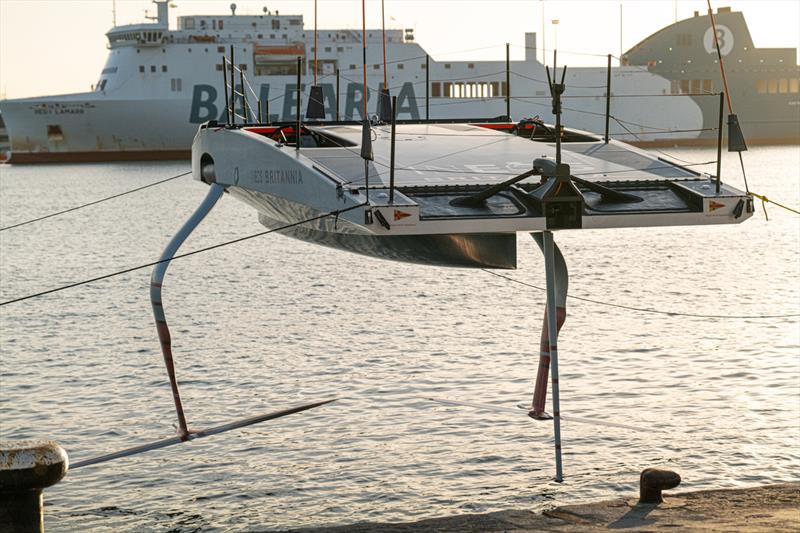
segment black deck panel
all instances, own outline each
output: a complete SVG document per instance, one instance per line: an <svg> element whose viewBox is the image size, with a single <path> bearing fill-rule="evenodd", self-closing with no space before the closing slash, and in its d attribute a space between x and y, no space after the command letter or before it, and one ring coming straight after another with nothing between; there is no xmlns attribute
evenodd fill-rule
<svg viewBox="0 0 800 533"><path fill-rule="evenodd" d="M643 155L630 146L623 146L613 143L566 143L561 146L565 151L587 156L618 165L643 171L662 178L689 179L698 177L695 173L670 164L668 162ZM608 173L608 179L616 180L633 178L636 172L616 172L612 171ZM573 169L573 174L583 177L578 170Z"/></svg>

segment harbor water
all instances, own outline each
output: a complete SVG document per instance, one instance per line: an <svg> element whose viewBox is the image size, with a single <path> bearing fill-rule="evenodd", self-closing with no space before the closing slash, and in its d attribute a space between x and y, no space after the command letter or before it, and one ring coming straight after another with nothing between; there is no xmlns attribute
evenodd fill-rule
<svg viewBox="0 0 800 533"><path fill-rule="evenodd" d="M598 301L568 300L568 318L559 338L561 408L564 415L643 427L637 431L563 421L564 483L554 483L552 423L530 421L516 405L530 400L537 365L544 292L479 270L434 268L383 261L316 246L271 234L175 261L165 277L164 302L189 426L198 429L315 400L339 398L337 402L311 411L159 451L73 471L45 494L48 531L215 531L268 530L369 521L399 521L518 508L532 510L636 493L640 469L660 465L680 472L685 490L748 486L800 480L800 318L718 318L800 314L800 217L768 204L769 222L758 204L754 218L740 225L556 232L555 238L570 268L569 294ZM174 435L175 415L149 302L149 267L87 285L0 307L0 439L44 438L57 440L75 461ZM0 298L4 301L157 260L167 241L203 199L208 186L186 177L56 218L0 232ZM0 166L0 228L188 171L189 162ZM751 190L794 207L800 205L800 146L751 148L744 156ZM186 252L262 231L253 210L226 195L184 246ZM532 238L519 234L519 269L501 274L543 288L545 265ZM725 154L722 171L726 182L743 187L736 154ZM713 149L675 149L666 151L686 161L713 161ZM433 403L430 397L506 406L505 412ZM611 304L669 312L660 314L615 307Z"/></svg>

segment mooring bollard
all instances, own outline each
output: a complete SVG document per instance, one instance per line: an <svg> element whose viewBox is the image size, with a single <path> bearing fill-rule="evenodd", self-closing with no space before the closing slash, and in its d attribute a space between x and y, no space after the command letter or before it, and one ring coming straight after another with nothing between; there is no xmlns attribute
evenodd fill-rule
<svg viewBox="0 0 800 533"><path fill-rule="evenodd" d="M68 456L64 449L52 441L0 441L0 533L44 532L43 501L43 489L60 481L66 475L69 465Z"/></svg>
<svg viewBox="0 0 800 533"><path fill-rule="evenodd" d="M662 494L662 490L667 490L675 487L679 485L681 481L680 475L672 471L649 468L642 471L640 477L640 498L639 503L646 503L655 504L663 502Z"/></svg>

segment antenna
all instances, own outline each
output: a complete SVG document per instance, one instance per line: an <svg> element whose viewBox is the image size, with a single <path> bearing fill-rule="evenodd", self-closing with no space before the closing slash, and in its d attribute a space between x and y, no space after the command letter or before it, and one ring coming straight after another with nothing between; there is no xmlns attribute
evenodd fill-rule
<svg viewBox="0 0 800 533"><path fill-rule="evenodd" d="M322 88L317 83L318 66L317 55L318 48L317 29L317 0L314 0L314 50L313 73L313 84L310 90L309 99L306 114L306 118L313 119L324 119L326 115L324 107L324 98ZM298 101L298 106L300 105Z"/></svg>
<svg viewBox="0 0 800 533"><path fill-rule="evenodd" d="M112 0L112 24L114 28L117 24L116 19L116 0Z"/></svg>
<svg viewBox="0 0 800 533"><path fill-rule="evenodd" d="M371 129L368 116L368 96L369 92L367 84L366 47L366 31L365 0L362 0L362 60L363 82L363 120L362 133L361 156L364 160L364 172L366 203L369 204L369 161L373 159L373 154L371 140ZM372 222L372 213L368 208L365 212L365 223L368 224Z"/></svg>
<svg viewBox="0 0 800 533"><path fill-rule="evenodd" d="M555 116L556 120L556 130L555 134L556 138L556 162L557 166L561 166L561 143L562 131L561 116L562 112L561 101L561 96L565 91L565 84L566 64L563 68L560 82L554 84L555 77L557 73L557 50L553 51L553 73L551 78L550 68L546 66L546 71L552 99L552 112Z"/></svg>
<svg viewBox="0 0 800 533"><path fill-rule="evenodd" d="M380 92L378 106L378 114L381 121L385 123L390 121L393 115L391 103L391 99L388 84L388 79L386 53L385 17L384 10L384 0L381 0L382 35L383 55L383 74L384 76L383 87Z"/></svg>
<svg viewBox="0 0 800 533"><path fill-rule="evenodd" d="M717 53L723 85L729 113L728 118L728 151L736 151L740 153L747 150L746 143L737 116L733 110L731 97L719 43L719 38L711 5L710 0L707 0L708 8L708 12L711 22L715 46Z"/></svg>

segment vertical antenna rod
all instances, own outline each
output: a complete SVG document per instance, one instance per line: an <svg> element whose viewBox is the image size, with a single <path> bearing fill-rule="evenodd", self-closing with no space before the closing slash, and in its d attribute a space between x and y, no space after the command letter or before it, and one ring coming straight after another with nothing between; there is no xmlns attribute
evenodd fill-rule
<svg viewBox="0 0 800 533"><path fill-rule="evenodd" d="M384 87L384 90L388 90L387 60L386 59L386 46L385 25L384 4L384 0L381 0L381 9L382 27L383 61Z"/></svg>
<svg viewBox="0 0 800 533"><path fill-rule="evenodd" d="M234 51L234 47L232 44L230 47L230 80L231 84L230 91L231 120L232 118L231 124L236 124L235 103L235 90Z"/></svg>
<svg viewBox="0 0 800 533"><path fill-rule="evenodd" d="M393 95L392 100L391 134L390 168L390 180L389 203L393 205L395 182L395 163L396 119L396 105L397 97Z"/></svg>
<svg viewBox="0 0 800 533"><path fill-rule="evenodd" d="M314 68L313 85L316 86L317 84L317 72L318 68L317 61L317 50L318 46L317 37L317 0L315 0L314 3Z"/></svg>
<svg viewBox="0 0 800 533"><path fill-rule="evenodd" d="M227 69L226 63L227 59L223 53L222 60L222 64L223 78L224 82L223 91L225 98L226 124L231 125L231 110L229 102L228 90Z"/></svg>
<svg viewBox="0 0 800 533"><path fill-rule="evenodd" d="M336 71L336 98L335 121L339 121L340 117L339 113L340 99L340 72L337 66Z"/></svg>
<svg viewBox="0 0 800 533"><path fill-rule="evenodd" d="M301 74L302 60L301 56L297 56L297 79L296 100L297 98L296 107L296 130L295 134L296 146L296 151L299 151L301 138Z"/></svg>
<svg viewBox="0 0 800 533"><path fill-rule="evenodd" d="M426 102L425 104L426 108L426 121L430 120L429 112L430 88L429 63L429 56L426 52L426 61L425 65L426 79Z"/></svg>
<svg viewBox="0 0 800 533"><path fill-rule="evenodd" d="M392 116L390 90L388 84L388 77L386 53L385 17L384 10L384 0L381 0L382 37L383 57L383 82L382 87L379 92L377 114L381 122L386 123L391 122Z"/></svg>
<svg viewBox="0 0 800 533"><path fill-rule="evenodd" d="M612 55L608 53L607 58L607 74L606 97L605 129L605 143L608 144L609 140L609 126L610 112L611 90L611 67Z"/></svg>
<svg viewBox="0 0 800 533"><path fill-rule="evenodd" d="M506 43L506 115L509 121L511 120L510 105L511 90L510 85L510 47L509 43Z"/></svg>
<svg viewBox="0 0 800 533"><path fill-rule="evenodd" d="M720 96L719 105L718 130L717 149L716 182L715 189L717 194L720 194L721 184L721 153L723 141L723 128L722 130L723 123L724 105L725 93L720 92L719 98Z"/></svg>
<svg viewBox="0 0 800 533"><path fill-rule="evenodd" d="M365 13L365 0L362 0L362 61L363 83L364 96L363 99L363 119L368 122L368 108L367 104L368 96L366 57L366 36Z"/></svg>
<svg viewBox="0 0 800 533"><path fill-rule="evenodd" d="M247 97L247 92L245 86L245 80L244 75L242 69L239 70L240 76L240 81L242 90L241 92L243 108L244 123L249 123L250 119L248 109L249 111L249 103Z"/></svg>
<svg viewBox="0 0 800 533"><path fill-rule="evenodd" d="M724 92L727 98L728 111L732 114L733 112L732 104L726 74L723 63L723 60L719 44L716 26L711 5L710 0L707 0L708 12L712 25L712 30L714 37L714 41L717 54L724 88Z"/></svg>
<svg viewBox="0 0 800 533"><path fill-rule="evenodd" d="M363 120L362 131L361 156L364 160L364 178L366 203L369 204L369 161L373 159L371 129L368 114L368 98L369 90L367 84L366 45L366 29L365 0L362 0L362 55L363 89ZM365 211L365 223L372 223L372 213L368 207Z"/></svg>

